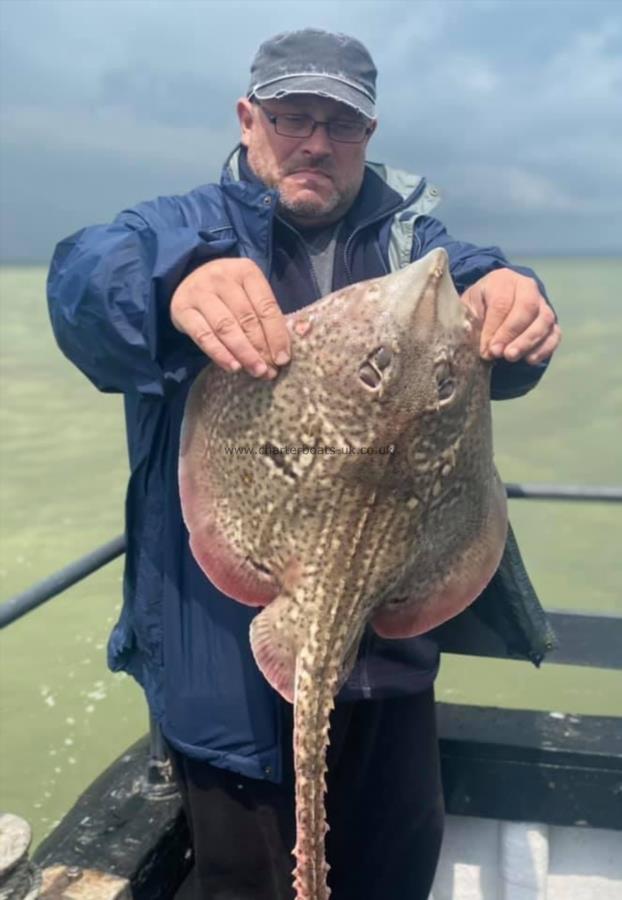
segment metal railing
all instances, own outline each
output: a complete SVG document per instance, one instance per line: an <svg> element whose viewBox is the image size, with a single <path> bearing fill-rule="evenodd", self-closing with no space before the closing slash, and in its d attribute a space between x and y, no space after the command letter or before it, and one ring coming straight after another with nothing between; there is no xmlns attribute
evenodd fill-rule
<svg viewBox="0 0 622 900"><path fill-rule="evenodd" d="M547 614L560 639L559 646L546 657L548 662L622 670L622 616L547 609ZM0 629L6 627L122 555L126 549L126 536L120 535L0 605ZM505 484L509 499L531 499L578 502L622 502L622 487L537 484ZM442 644L443 651L488 657L508 658L501 639L483 625L472 621L469 626L462 623L459 631L451 628L451 623L445 623ZM141 787L142 796L152 800L165 799L175 793L175 784L162 735L156 721L150 715L150 748L148 765Z"/></svg>
<svg viewBox="0 0 622 900"><path fill-rule="evenodd" d="M6 601L0 605L0 630L72 586L123 554L126 548L126 540L124 535L119 535L110 541ZM508 499L531 499L579 502L597 502L618 503L622 502L622 488L615 486L593 486L516 483L505 484Z"/></svg>
<svg viewBox="0 0 622 900"><path fill-rule="evenodd" d="M124 534L117 537L35 584L0 605L0 629L5 627L82 580L123 554L126 549L126 540Z"/></svg>

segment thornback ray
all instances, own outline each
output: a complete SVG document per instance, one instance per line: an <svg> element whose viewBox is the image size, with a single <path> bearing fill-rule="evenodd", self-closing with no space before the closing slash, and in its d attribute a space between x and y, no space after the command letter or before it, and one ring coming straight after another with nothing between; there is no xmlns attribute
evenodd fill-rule
<svg viewBox="0 0 622 900"><path fill-rule="evenodd" d="M461 303L450 276L446 251L438 249L397 273L346 287L287 317L292 340L292 360L271 383L207 365L189 392L182 429L179 476L182 508L194 557L218 589L242 603L263 607L252 622L250 639L255 660L272 687L294 706L294 756L297 826L295 884L297 900L327 900L330 894L324 848L326 828L324 800L329 718L336 693L350 672L364 628L369 623L381 636L398 638L424 633L459 613L479 595L497 569L505 543L507 524L505 492L494 466L489 395L490 364L479 358L480 321Z"/></svg>

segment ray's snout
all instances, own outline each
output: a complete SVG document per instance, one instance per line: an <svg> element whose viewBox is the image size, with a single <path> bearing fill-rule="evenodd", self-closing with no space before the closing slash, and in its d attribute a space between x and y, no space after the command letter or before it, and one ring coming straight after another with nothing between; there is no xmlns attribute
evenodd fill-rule
<svg viewBox="0 0 622 900"><path fill-rule="evenodd" d="M445 248L436 248L418 260L391 276L390 292L394 315L401 328L431 329L436 326L443 329L459 327L464 323L464 310L450 274L448 256Z"/></svg>

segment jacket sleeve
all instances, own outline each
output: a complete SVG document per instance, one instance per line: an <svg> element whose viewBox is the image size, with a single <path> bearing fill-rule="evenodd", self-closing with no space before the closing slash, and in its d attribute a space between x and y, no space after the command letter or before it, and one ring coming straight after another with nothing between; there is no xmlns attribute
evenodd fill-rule
<svg viewBox="0 0 622 900"><path fill-rule="evenodd" d="M177 285L196 266L213 258L230 254L236 243L231 228L220 228L210 232L192 226L182 217L171 215L172 207L167 208L165 198L142 206L138 210L122 212L110 225L88 227L60 242L53 253L48 279L48 303L53 330L61 350L100 390L108 392L135 392L162 397L206 363L205 357L189 338L175 330L169 315L170 300Z"/></svg>
<svg viewBox="0 0 622 900"><path fill-rule="evenodd" d="M499 268L506 268L535 279L541 294L548 300L544 285L531 268L511 264L497 246L481 247L456 240L448 234L441 222L429 216L422 216L416 223L413 247L413 259L419 258L437 247L444 247L448 252L451 273L459 295L489 272ZM538 364L532 365L523 360L511 363L503 359L494 362L491 380L491 399L506 399L522 396L536 386L548 365L548 360Z"/></svg>

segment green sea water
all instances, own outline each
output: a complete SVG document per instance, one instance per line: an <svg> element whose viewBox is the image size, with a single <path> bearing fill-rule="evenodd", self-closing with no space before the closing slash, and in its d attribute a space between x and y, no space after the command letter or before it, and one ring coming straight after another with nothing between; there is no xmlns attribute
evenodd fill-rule
<svg viewBox="0 0 622 900"><path fill-rule="evenodd" d="M120 396L99 394L63 357L55 345L47 317L44 268L0 268L0 599L5 599L121 532L127 467ZM117 561L7 629L0 638L0 808L25 816L35 828L35 842L43 838L93 778L147 728L147 711L140 691L128 677L107 673L104 644L120 607L122 563ZM564 328L564 342L540 387L524 398L494 405L495 441L498 468L506 481L621 484L622 310L618 295L622 277L622 261L602 259L528 259L544 280ZM513 501L509 511L531 575L545 607L622 613L622 506ZM440 700L583 713L622 715L622 678L611 672L545 664L539 671L527 664L446 656L437 685Z"/></svg>

